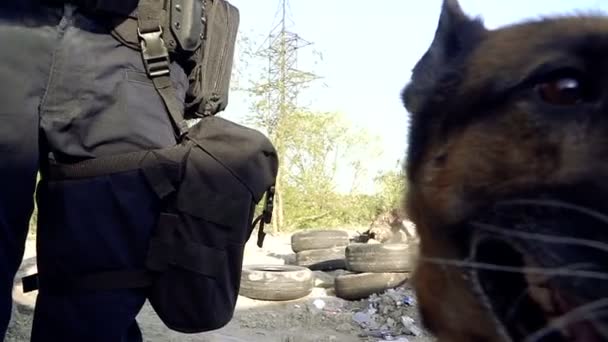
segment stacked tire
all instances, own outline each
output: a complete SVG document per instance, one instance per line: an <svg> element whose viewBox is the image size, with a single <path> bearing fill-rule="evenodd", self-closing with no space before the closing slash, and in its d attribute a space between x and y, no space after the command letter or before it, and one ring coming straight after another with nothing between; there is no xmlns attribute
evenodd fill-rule
<svg viewBox="0 0 608 342"><path fill-rule="evenodd" d="M312 291L314 284L314 279L312 271L307 268L293 265L247 265L242 268L239 295L253 299L267 301L285 301L298 299L308 296Z"/></svg>
<svg viewBox="0 0 608 342"><path fill-rule="evenodd" d="M338 297L350 300L355 300L367 297L374 293L379 293L398 286L406 282L414 266L417 252L417 246L412 244L398 243L375 244L357 243L351 243L345 249L345 257L346 269L352 273L337 276L335 280L335 290Z"/></svg>
<svg viewBox="0 0 608 342"><path fill-rule="evenodd" d="M242 269L240 288L239 294L252 299L268 301L284 301L300 299L309 295L313 290L315 283L315 275L312 270L326 271L346 268L345 249L350 240L347 232L338 230L316 230L296 233L291 236L291 246L296 255L295 265L246 265Z"/></svg>
<svg viewBox="0 0 608 342"><path fill-rule="evenodd" d="M313 230L294 233L291 237L291 248L296 254L295 264L316 271L328 271L346 268L345 250L350 241L348 232L340 230Z"/></svg>
<svg viewBox="0 0 608 342"><path fill-rule="evenodd" d="M308 296L315 285L316 273L325 274L324 272L312 272L319 271L347 270L333 279L333 286L337 297L349 300L357 300L401 285L407 281L414 266L418 248L417 244L399 243L353 243L347 232L339 230L314 230L295 233L291 237L291 248L296 254L295 265L251 265L243 267L241 279L240 294L249 298L268 301L280 301L293 300Z"/></svg>

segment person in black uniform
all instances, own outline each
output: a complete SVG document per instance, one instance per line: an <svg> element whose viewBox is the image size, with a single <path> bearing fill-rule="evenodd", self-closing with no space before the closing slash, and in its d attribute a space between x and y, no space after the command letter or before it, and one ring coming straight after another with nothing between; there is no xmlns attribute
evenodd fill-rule
<svg viewBox="0 0 608 342"><path fill-rule="evenodd" d="M11 313L11 292L16 272L22 260L38 172L43 176L38 192L39 224L37 235L38 272L64 279L83 272L100 272L111 269L129 269L141 267L144 261L148 239L156 220L158 203L139 173L125 173L84 183L74 182L58 187L45 179L46 165L53 160L67 163L84 159L165 147L176 144L174 131L165 106L147 74L140 52L122 43L111 34L107 25L108 19L134 11L137 0L108 1L2 0L0 6L0 341L5 336ZM75 292L59 291L39 291L32 331L32 342L96 342L142 341L141 333L135 319L145 301L144 289L131 289ZM177 103L184 104L188 85L188 74L173 58L170 63L171 79ZM104 9L88 7L115 3Z"/></svg>

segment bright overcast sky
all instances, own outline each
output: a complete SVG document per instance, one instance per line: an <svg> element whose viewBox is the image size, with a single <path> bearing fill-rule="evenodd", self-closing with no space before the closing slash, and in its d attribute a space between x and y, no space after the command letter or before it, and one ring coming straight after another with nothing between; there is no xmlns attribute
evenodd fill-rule
<svg viewBox="0 0 608 342"><path fill-rule="evenodd" d="M380 165L383 169L395 166L395 161L403 157L406 146L406 129L407 115L400 102L399 93L410 77L410 71L428 47L435 30L442 0L289 0L290 29L315 45L302 50L299 59L299 69L311 70L323 77L323 81L318 83L300 99L301 103L317 110L342 112L356 124L366 127L372 134L380 136L384 152ZM577 10L608 9L608 0L459 0L465 13L482 17L487 27L492 28L534 17L556 13L571 13ZM240 31L251 37L267 34L276 25L279 0L228 0L239 8L241 16ZM242 93L232 93L226 116L237 120L247 113L247 100ZM311 54L312 49L320 51L324 59L314 66Z"/></svg>

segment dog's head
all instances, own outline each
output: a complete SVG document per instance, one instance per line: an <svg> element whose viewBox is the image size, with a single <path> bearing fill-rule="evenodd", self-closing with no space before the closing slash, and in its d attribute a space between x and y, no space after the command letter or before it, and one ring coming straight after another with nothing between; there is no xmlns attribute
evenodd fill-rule
<svg viewBox="0 0 608 342"><path fill-rule="evenodd" d="M491 30L486 29L482 22L464 14L456 0L445 0L434 39L429 49L414 68L411 81L403 91L402 98L411 118L407 171L409 182L407 208L420 236L420 255L414 281L425 325L443 341L493 341L497 340L562 341L598 341L608 339L608 19L600 15L548 18Z"/></svg>

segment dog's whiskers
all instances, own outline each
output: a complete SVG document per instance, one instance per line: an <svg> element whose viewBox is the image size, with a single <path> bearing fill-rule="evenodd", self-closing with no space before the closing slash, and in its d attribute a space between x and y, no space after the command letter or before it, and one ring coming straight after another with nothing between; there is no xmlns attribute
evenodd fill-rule
<svg viewBox="0 0 608 342"><path fill-rule="evenodd" d="M546 326L527 336L524 342L537 342L551 333L566 327L570 324L597 318L608 315L608 311L600 309L608 308L608 298L605 298L582 305L552 320Z"/></svg>
<svg viewBox="0 0 608 342"><path fill-rule="evenodd" d="M577 246L587 247L605 252L608 252L608 244L600 241L576 238L553 235L539 233L535 233L516 231L489 224L477 222L471 222L471 225L476 228L498 234L504 236L518 238L526 240L534 240L554 244L563 244Z"/></svg>
<svg viewBox="0 0 608 342"><path fill-rule="evenodd" d="M592 279L599 280L608 280L608 273L594 271L580 270L573 267L575 265L588 265L586 264L579 264L567 265L560 267L540 267L518 266L511 266L465 260L420 256L419 260L423 262L435 264L442 266L448 266L481 270L487 270L511 273L524 274L535 274L550 277L571 277Z"/></svg>
<svg viewBox="0 0 608 342"><path fill-rule="evenodd" d="M540 199L514 199L512 200L505 200L498 203L497 202L497 206L509 206L513 205L530 206L536 206L557 208L571 210L583 214L590 216L608 225L608 216L602 213L592 209L578 205L561 201L556 200Z"/></svg>

